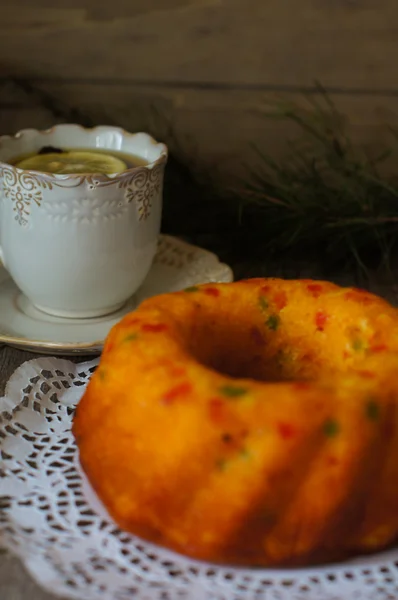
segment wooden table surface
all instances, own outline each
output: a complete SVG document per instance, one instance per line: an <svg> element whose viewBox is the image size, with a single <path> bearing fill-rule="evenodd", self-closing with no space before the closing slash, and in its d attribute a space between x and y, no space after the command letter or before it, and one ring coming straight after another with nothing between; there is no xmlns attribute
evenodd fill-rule
<svg viewBox="0 0 398 600"><path fill-rule="evenodd" d="M59 597L45 592L37 586L21 565L20 561L6 553L0 553L0 600L54 600ZM319 266L314 263L310 265L297 264L293 266L290 262L288 267L284 268L280 265L250 265L239 264L233 265L236 280L243 277L263 276L265 268L268 274L273 276L278 275L288 277L304 277L321 278L323 274L319 273ZM40 355L3 346L0 350L0 393L4 394L4 386L16 368L24 362L40 356ZM398 305L398 288L377 278L372 278L367 287L372 291L381 295L394 304ZM339 273L332 277L329 273L329 278L343 285L357 285L358 281L353 275ZM75 362L85 361L88 357L80 356L78 357L66 357Z"/></svg>

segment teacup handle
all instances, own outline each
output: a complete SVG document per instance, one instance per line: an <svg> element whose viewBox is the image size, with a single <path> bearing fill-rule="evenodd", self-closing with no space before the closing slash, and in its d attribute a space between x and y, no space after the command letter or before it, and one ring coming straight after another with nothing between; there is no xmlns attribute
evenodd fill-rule
<svg viewBox="0 0 398 600"><path fill-rule="evenodd" d="M0 262L2 263L3 267L5 267L5 263L3 251L0 242ZM3 200L1 196L0 198L0 215L1 215L2 201ZM1 219L1 216L0 217Z"/></svg>
<svg viewBox="0 0 398 600"><path fill-rule="evenodd" d="M4 256L1 245L0 243L0 261L5 268ZM0 212L1 214L2 202L3 198L1 196L0 198Z"/></svg>
<svg viewBox="0 0 398 600"><path fill-rule="evenodd" d="M1 224L3 217L4 219L4 208L5 196L4 191L0 188L0 222ZM7 269L4 253L2 246L1 239L1 233L0 235L0 266L2 266ZM1 232L1 228L0 226L0 230Z"/></svg>

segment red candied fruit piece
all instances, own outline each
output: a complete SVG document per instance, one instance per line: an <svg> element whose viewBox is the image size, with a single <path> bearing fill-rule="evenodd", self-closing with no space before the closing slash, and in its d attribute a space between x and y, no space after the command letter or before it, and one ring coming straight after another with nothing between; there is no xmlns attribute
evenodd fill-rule
<svg viewBox="0 0 398 600"><path fill-rule="evenodd" d="M314 360L314 356L312 352L308 352L304 354L303 353L301 360L304 362L313 362ZM305 387L301 388L304 389L304 388Z"/></svg>
<svg viewBox="0 0 398 600"><path fill-rule="evenodd" d="M184 382L172 388L162 396L162 401L166 404L170 404L179 397L184 396L192 392L192 385L188 382Z"/></svg>
<svg viewBox="0 0 398 600"><path fill-rule="evenodd" d="M373 299L367 291L359 289L360 288L352 288L346 292L345 295L345 299L350 300L354 300L352 301L358 302L364 305L368 305L373 303Z"/></svg>
<svg viewBox="0 0 398 600"><path fill-rule="evenodd" d="M184 367L173 364L175 363L171 360L162 358L157 361L157 366L162 367L168 370L170 376L175 377L181 377L185 375L186 375L186 370Z"/></svg>
<svg viewBox="0 0 398 600"><path fill-rule="evenodd" d="M370 347L370 351L373 353L377 353L382 352L387 350L388 348L386 344L378 344Z"/></svg>
<svg viewBox="0 0 398 600"><path fill-rule="evenodd" d="M166 331L168 329L166 324L160 323L154 324L148 323L142 325L141 329L143 330L141 331L147 332L158 333Z"/></svg>
<svg viewBox="0 0 398 600"><path fill-rule="evenodd" d="M267 284L268 285L264 285L260 288L260 292L264 294L268 294L271 288L271 286Z"/></svg>
<svg viewBox="0 0 398 600"><path fill-rule="evenodd" d="M356 292L352 290L351 290L349 291L348 291L344 294L345 298L345 299L352 300L357 300L357 296L358 296Z"/></svg>
<svg viewBox="0 0 398 600"><path fill-rule="evenodd" d="M209 400L209 409L210 417L213 421L218 422L222 421L224 416L225 404L224 400L216 397Z"/></svg>
<svg viewBox="0 0 398 600"><path fill-rule="evenodd" d="M134 315L128 315L123 319L124 323L128 325L132 325L136 324L140 322L140 318Z"/></svg>
<svg viewBox="0 0 398 600"><path fill-rule="evenodd" d="M252 339L257 346L262 346L265 344L265 340L263 335L258 327L254 326L255 327L252 327L250 331L250 335Z"/></svg>
<svg viewBox="0 0 398 600"><path fill-rule="evenodd" d="M340 463L339 462L338 458L334 456L329 456L327 460L327 464L330 466L336 466Z"/></svg>
<svg viewBox="0 0 398 600"><path fill-rule="evenodd" d="M323 290L323 285L314 283L311 283L307 285L307 289L311 294L313 297L318 298Z"/></svg>
<svg viewBox="0 0 398 600"><path fill-rule="evenodd" d="M323 331L327 322L329 319L329 315L321 310L318 310L315 316L315 322L316 326L319 331Z"/></svg>
<svg viewBox="0 0 398 600"><path fill-rule="evenodd" d="M171 376L176 377L180 377L184 375L186 375L186 369L182 367L179 367L171 366L170 371Z"/></svg>
<svg viewBox="0 0 398 600"><path fill-rule="evenodd" d="M278 431L280 435L283 439L290 439L294 437L297 433L297 431L295 427L289 423L283 422L277 424Z"/></svg>
<svg viewBox="0 0 398 600"><path fill-rule="evenodd" d="M298 382L294 382L293 385L294 389L299 390L309 390L311 387L311 383L303 381L296 381Z"/></svg>
<svg viewBox="0 0 398 600"><path fill-rule="evenodd" d="M110 352L113 348L114 347L114 343L110 341L111 342L107 342L103 350L103 353L107 353Z"/></svg>
<svg viewBox="0 0 398 600"><path fill-rule="evenodd" d="M209 296L216 297L220 296L220 290L216 288L212 287L208 287L204 289L204 293Z"/></svg>
<svg viewBox="0 0 398 600"><path fill-rule="evenodd" d="M280 291L275 294L273 298L275 305L278 310L282 310L287 304L287 296L286 292L282 291Z"/></svg>
<svg viewBox="0 0 398 600"><path fill-rule="evenodd" d="M373 379L377 376L376 375L374 372L367 370L361 370L357 373L365 379Z"/></svg>

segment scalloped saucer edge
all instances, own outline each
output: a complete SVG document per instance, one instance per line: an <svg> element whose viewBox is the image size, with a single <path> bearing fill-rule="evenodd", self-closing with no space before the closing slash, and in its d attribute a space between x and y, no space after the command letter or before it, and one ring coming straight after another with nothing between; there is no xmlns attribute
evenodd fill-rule
<svg viewBox="0 0 398 600"><path fill-rule="evenodd" d="M158 250L148 276L141 287L121 309L114 313L99 318L83 319L69 319L50 316L36 309L19 290L5 269L0 265L0 345L5 344L21 349L42 354L87 354L100 354L103 343L109 331L124 315L133 310L146 298L162 293L177 291L193 285L210 282L231 282L233 278L232 270L228 265L221 263L216 255L208 251L171 236L160 235Z"/></svg>

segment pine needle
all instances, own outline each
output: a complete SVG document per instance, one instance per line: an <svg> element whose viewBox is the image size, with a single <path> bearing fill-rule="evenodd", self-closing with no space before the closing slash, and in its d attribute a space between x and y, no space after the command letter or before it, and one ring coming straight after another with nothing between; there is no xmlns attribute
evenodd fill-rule
<svg viewBox="0 0 398 600"><path fill-rule="evenodd" d="M398 144L398 133L390 129L391 147L385 149L375 157L369 157L359 148L354 147L347 132L347 121L339 114L328 95L319 87L320 97L307 97L309 107L281 103L278 108L279 117L298 125L304 137L288 144L292 149L283 162L277 162L259 147L254 149L260 165L256 171L250 170L248 179L238 193L243 203L243 224L245 215L262 234L264 249L276 252L319 246L329 259L354 259L360 271L366 271L368 258L377 256L380 263L388 267L398 230L398 181L388 180L380 175L379 168L386 160L397 154Z"/></svg>

